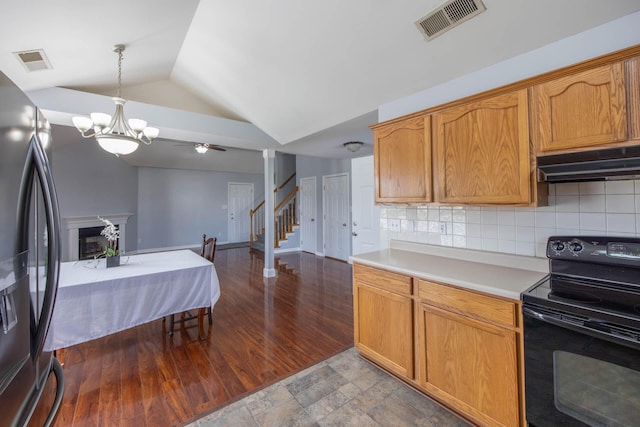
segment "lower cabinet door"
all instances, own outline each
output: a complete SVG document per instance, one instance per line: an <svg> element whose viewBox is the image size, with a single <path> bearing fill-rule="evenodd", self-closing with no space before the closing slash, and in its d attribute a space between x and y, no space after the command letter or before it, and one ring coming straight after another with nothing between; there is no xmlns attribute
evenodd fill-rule
<svg viewBox="0 0 640 427"><path fill-rule="evenodd" d="M413 301L411 297L400 295L360 283L356 282L354 303L355 325L355 345L365 355L386 368L402 376L410 379L414 378L414 368L413 311Z"/></svg>
<svg viewBox="0 0 640 427"><path fill-rule="evenodd" d="M517 335L514 331L499 327L421 303L419 311L420 367L419 381L422 386L440 398L487 425L502 426L519 426L519 394L517 370Z"/></svg>

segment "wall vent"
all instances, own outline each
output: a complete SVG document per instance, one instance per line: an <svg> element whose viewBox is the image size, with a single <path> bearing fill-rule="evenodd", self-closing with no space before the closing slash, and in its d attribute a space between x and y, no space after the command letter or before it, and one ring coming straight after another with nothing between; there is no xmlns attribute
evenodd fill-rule
<svg viewBox="0 0 640 427"><path fill-rule="evenodd" d="M39 49L37 50L30 50L26 51L14 52L14 54L20 63L24 66L27 71L36 71L48 69L53 69L43 49Z"/></svg>
<svg viewBox="0 0 640 427"><path fill-rule="evenodd" d="M415 23L427 40L431 40L477 15L486 10L485 6L481 0L451 0L439 6L417 21Z"/></svg>

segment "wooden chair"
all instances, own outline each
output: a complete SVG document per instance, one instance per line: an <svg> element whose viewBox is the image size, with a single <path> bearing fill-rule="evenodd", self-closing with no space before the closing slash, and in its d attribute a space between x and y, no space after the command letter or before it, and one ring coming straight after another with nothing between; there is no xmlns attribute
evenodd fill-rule
<svg viewBox="0 0 640 427"><path fill-rule="evenodd" d="M191 314L189 311L181 312L179 322L183 323L197 318L198 320L199 335L203 337L204 333L203 325L205 310L207 314L209 325L212 325L212 312L211 305L207 307L198 309L198 314ZM203 236L200 255L213 263L216 249L217 241L216 237L207 238L205 233ZM174 331L175 321L175 314L171 314L169 317L169 335L172 336Z"/></svg>

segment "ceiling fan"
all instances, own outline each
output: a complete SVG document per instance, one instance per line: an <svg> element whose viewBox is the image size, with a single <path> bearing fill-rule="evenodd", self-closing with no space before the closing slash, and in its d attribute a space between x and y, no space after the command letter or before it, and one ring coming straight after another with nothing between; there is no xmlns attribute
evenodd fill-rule
<svg viewBox="0 0 640 427"><path fill-rule="evenodd" d="M199 154L203 154L210 150L223 151L221 152L227 151L226 149L217 145L205 143L194 143L194 148Z"/></svg>
<svg viewBox="0 0 640 427"><path fill-rule="evenodd" d="M191 146L198 154L203 154L210 150L222 151L223 152L228 150L220 146L214 144L204 143L193 143L177 142L173 145L182 146Z"/></svg>

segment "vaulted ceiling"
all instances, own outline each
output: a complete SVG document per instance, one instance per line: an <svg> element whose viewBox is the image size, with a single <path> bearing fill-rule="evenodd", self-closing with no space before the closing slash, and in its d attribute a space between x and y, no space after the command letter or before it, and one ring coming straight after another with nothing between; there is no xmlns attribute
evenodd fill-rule
<svg viewBox="0 0 640 427"><path fill-rule="evenodd" d="M161 136L172 141L206 142L242 149L276 148L284 152L343 158L350 154L341 147L342 142L355 139L364 140L370 153L371 134L367 126L377 121L376 109L381 105L640 10L640 0L538 0L534 1L484 0L487 11L427 43L413 23L443 1L439 0L329 0L321 1L281 0L111 0L107 2L92 0L27 0L0 4L3 23L0 27L0 69L38 102L55 124L70 125L71 115L86 114L98 108L110 114L113 108L107 95L113 97L117 73L117 57L111 50L114 43L126 44L123 65L123 96L132 101L124 108L127 116L138 115L161 129ZM27 73L12 52L44 48L53 69Z"/></svg>

